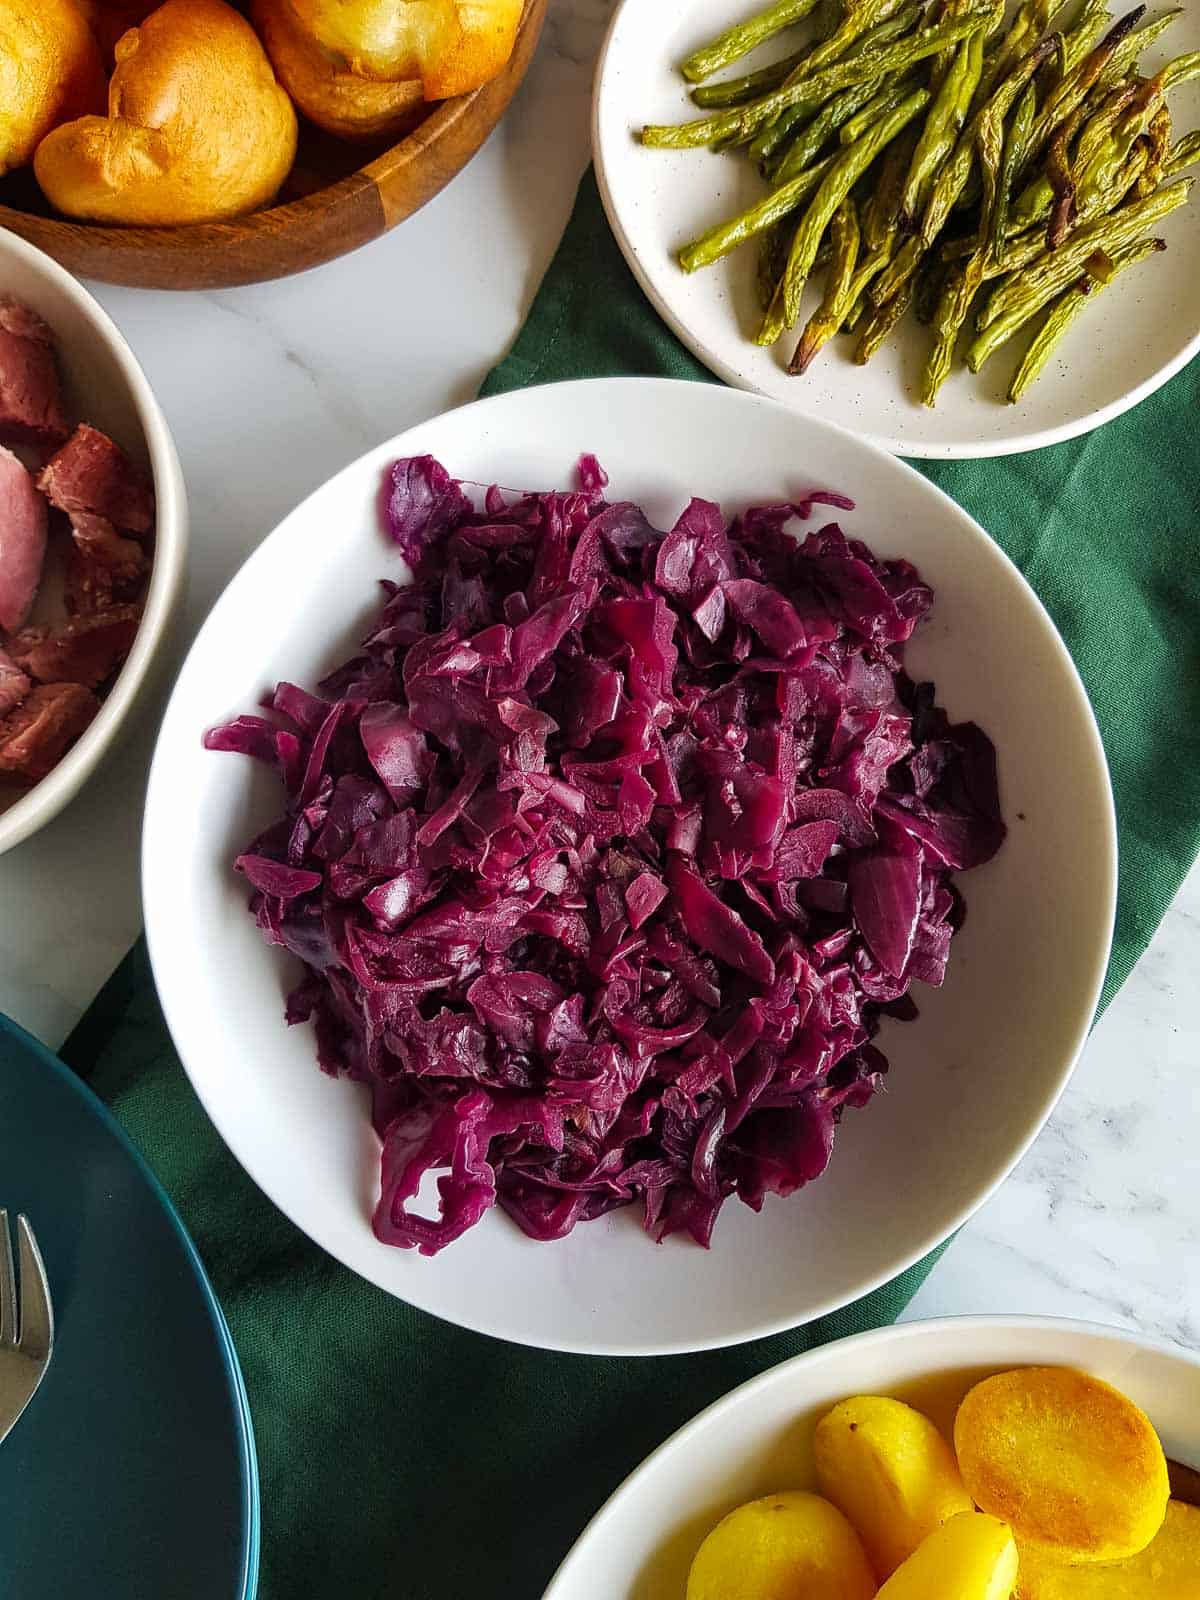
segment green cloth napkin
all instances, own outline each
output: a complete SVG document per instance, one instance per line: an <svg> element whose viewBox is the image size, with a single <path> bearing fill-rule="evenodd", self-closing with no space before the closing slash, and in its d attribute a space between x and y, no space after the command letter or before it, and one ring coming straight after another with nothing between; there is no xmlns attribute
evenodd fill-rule
<svg viewBox="0 0 1200 1600"><path fill-rule="evenodd" d="M239 1170L199 1107L169 1042L141 944L114 975L63 1053L108 1100L173 1197L214 1279L241 1359L257 1434L263 1509L262 1600L341 1595L358 1600L534 1600L589 1514L654 1445L714 1398L766 1367L824 1341L894 1320L913 1295L939 1252L867 1299L809 1327L731 1351L641 1361L548 1355L462 1332L393 1300L341 1268L298 1233ZM974 514L1017 560L1049 606L1086 679L1104 734L1118 799L1122 856L1120 912L1106 1001L1145 945L1200 845L1200 493L1193 428L1200 411L1200 363L1135 412L1087 439L1019 459L931 466L927 473ZM486 383L485 393L570 377L626 372L707 378L645 303L611 239L589 174L562 244L513 351Z"/></svg>

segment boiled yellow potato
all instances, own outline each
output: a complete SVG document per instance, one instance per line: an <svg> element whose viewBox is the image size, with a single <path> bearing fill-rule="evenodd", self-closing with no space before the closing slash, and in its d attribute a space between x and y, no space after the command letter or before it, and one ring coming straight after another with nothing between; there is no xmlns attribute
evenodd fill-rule
<svg viewBox="0 0 1200 1600"><path fill-rule="evenodd" d="M1146 1547L1162 1525L1169 1493L1166 1460L1150 1420L1120 1392L1090 1375L1068 1368L1030 1367L989 1377L967 1392L955 1419L955 1445L965 1486L979 1506L1010 1523L1019 1539L1066 1561L1121 1561Z"/></svg>
<svg viewBox="0 0 1200 1600"><path fill-rule="evenodd" d="M1002 1521L986 1514L969 1511L960 1513L936 1527L878 1591L877 1600L1010 1600L1018 1574L1018 1552L1011 1531Z"/></svg>
<svg viewBox="0 0 1200 1600"><path fill-rule="evenodd" d="M1050 1558L1036 1548L1024 1547L1019 1550L1018 1600L1197 1600L1200 1595L1200 1509L1174 1500L1169 1503L1162 1527L1145 1549L1129 1559L1115 1563L1066 1564Z"/></svg>
<svg viewBox="0 0 1200 1600"><path fill-rule="evenodd" d="M860 1536L880 1582L886 1579L938 1525L960 1512L974 1510L949 1445L928 1417L896 1399L863 1395L840 1402L817 1424L814 1445L819 1488L845 1514Z"/></svg>
<svg viewBox="0 0 1200 1600"><path fill-rule="evenodd" d="M852 1527L835 1507L816 1494L788 1490L745 1504L726 1516L707 1536L693 1560L687 1583L686 1600L871 1600L877 1590L865 1552Z"/></svg>

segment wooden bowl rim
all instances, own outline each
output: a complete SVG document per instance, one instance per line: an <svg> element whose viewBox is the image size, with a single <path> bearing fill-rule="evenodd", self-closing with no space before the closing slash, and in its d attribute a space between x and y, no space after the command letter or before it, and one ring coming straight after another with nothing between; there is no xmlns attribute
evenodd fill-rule
<svg viewBox="0 0 1200 1600"><path fill-rule="evenodd" d="M544 11L545 0L525 0L509 59L495 76L468 93L438 103L415 128L376 157L336 181L301 198L223 221L153 226L104 223L27 211L0 204L0 226L8 226L8 218L31 219L37 222L39 240L53 241L56 236L77 238L80 230L111 241L113 248L131 252L141 247L210 247L230 240L231 235L243 240L261 232L280 235L358 195L367 184L383 193L395 169L417 158L470 115L477 101L508 71L517 54L517 46L531 19Z"/></svg>

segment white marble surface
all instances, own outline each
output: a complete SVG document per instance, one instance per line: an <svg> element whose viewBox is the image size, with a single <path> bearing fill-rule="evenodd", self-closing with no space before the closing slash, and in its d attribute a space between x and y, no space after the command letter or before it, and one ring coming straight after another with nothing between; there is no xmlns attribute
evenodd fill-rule
<svg viewBox="0 0 1200 1600"><path fill-rule="evenodd" d="M188 483L193 522L189 598L178 641L181 649L236 566L295 502L365 448L423 418L467 400L518 328L567 218L576 183L585 165L591 66L610 9L609 0L553 0L541 49L509 115L467 171L417 217L371 247L300 277L258 287L202 294L172 294L94 286L145 366L172 426ZM1200 1021L1192 1004L1200 958L1200 870L1184 888L1146 956L1099 1026L1057 1113L1017 1172L957 1239L914 1303L910 1316L1004 1310L1089 1316L1200 1347ZM0 860L0 1008L57 1046L139 931L137 852L141 795L156 708L147 706L137 733L56 825Z"/></svg>

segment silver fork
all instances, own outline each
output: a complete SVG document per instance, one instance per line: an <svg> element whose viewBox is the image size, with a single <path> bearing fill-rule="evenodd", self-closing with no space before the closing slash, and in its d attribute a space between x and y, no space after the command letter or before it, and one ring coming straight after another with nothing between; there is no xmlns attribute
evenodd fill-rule
<svg viewBox="0 0 1200 1600"><path fill-rule="evenodd" d="M24 1214L17 1217L17 1248L20 1270L19 1298L7 1211L0 1208L0 1444L5 1439L36 1392L50 1363L54 1341L53 1311L45 1270L32 1228Z"/></svg>

